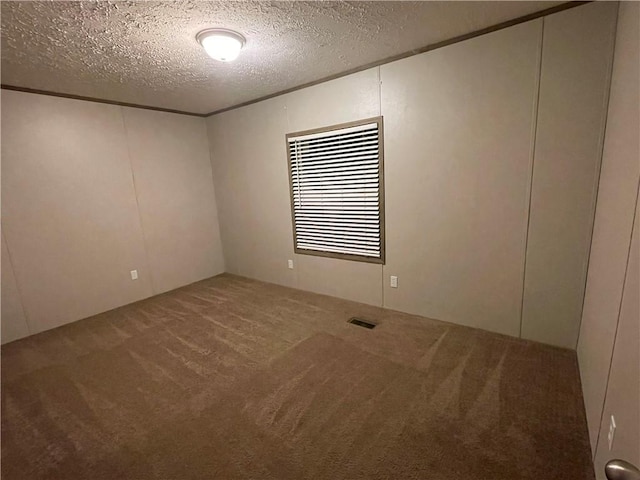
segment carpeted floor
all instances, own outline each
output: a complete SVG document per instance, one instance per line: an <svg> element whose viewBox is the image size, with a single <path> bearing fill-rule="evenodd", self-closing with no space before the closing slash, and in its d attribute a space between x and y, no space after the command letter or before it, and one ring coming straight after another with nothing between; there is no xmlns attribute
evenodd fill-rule
<svg viewBox="0 0 640 480"><path fill-rule="evenodd" d="M3 346L2 351L2 480L25 479L221 479L293 479L556 480L591 480L593 475L575 353L512 338L250 280L225 274L181 289ZM345 322L354 314L380 322L372 331Z"/></svg>

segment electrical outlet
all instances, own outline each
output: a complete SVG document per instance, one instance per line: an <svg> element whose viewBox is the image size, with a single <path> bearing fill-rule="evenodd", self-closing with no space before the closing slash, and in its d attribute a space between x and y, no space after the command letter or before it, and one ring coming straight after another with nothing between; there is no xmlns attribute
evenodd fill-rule
<svg viewBox="0 0 640 480"><path fill-rule="evenodd" d="M396 276L391 276L390 279L390 286L393 288L398 288L398 277Z"/></svg>
<svg viewBox="0 0 640 480"><path fill-rule="evenodd" d="M294 264L292 259L289 259L288 262L288 267L289 269L293 269L294 268Z"/></svg>
<svg viewBox="0 0 640 480"><path fill-rule="evenodd" d="M608 436L608 447L610 451L612 449L613 443L616 427L615 419L613 415L612 415L610 419L610 422Z"/></svg>
<svg viewBox="0 0 640 480"><path fill-rule="evenodd" d="M132 270L130 271L131 279L133 280L137 280L138 278L138 271L136 270Z"/></svg>

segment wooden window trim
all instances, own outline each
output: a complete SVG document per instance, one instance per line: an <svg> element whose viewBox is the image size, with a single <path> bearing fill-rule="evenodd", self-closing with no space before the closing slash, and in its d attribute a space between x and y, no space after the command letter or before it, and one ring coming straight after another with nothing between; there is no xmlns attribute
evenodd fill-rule
<svg viewBox="0 0 640 480"><path fill-rule="evenodd" d="M296 254L347 260L384 265L386 257L385 220L384 152L384 141L383 116L378 116L365 119L324 127L289 133L285 135L285 141L287 157L291 214L293 237L293 249ZM347 128L354 127L372 123L377 123L378 127L378 152L379 160L378 164L379 172L379 208L380 230L380 258L374 258L360 255L339 253L302 249L297 247L297 242L293 185L291 156L289 146L289 138L319 133L324 133Z"/></svg>

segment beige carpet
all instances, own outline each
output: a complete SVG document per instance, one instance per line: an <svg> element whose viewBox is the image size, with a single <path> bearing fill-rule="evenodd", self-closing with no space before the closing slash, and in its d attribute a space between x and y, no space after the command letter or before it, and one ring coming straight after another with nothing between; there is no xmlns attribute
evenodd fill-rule
<svg viewBox="0 0 640 480"><path fill-rule="evenodd" d="M224 274L175 291L3 346L2 355L2 480L25 479L295 479L556 480L593 480L575 353L507 337ZM345 322L354 314L379 321L377 329L368 330Z"/></svg>

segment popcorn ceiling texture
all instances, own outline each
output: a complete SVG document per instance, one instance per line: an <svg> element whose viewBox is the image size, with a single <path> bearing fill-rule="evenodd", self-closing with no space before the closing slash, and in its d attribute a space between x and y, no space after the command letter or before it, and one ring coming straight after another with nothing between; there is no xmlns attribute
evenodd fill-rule
<svg viewBox="0 0 640 480"><path fill-rule="evenodd" d="M200 113L208 113L300 85L553 6L562 2L525 1L520 2L233 2L165 1L29 2L2 1L1 5L2 45L2 83L10 85ZM195 40L196 33L208 27L222 27L240 31L247 39L247 44L237 62L225 64L210 59Z"/></svg>

